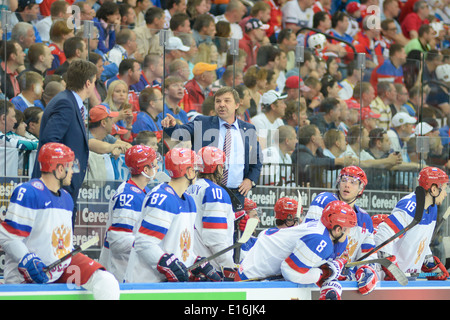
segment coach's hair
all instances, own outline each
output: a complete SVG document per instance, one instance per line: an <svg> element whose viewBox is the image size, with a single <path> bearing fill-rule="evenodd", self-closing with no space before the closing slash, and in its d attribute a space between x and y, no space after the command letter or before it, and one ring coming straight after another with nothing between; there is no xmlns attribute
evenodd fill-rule
<svg viewBox="0 0 450 320"><path fill-rule="evenodd" d="M232 93L233 97L234 97L235 103L240 103L240 100L238 92L233 88L232 87L224 86L225 87L221 87L219 90L218 89L214 95L214 99L217 97L221 96L229 92Z"/></svg>
<svg viewBox="0 0 450 320"><path fill-rule="evenodd" d="M71 90L77 92L83 90L87 81L89 80L92 81L95 77L97 73L97 69L96 65L89 61L84 60L76 60L71 63L68 68L67 72L66 85L66 89Z"/></svg>

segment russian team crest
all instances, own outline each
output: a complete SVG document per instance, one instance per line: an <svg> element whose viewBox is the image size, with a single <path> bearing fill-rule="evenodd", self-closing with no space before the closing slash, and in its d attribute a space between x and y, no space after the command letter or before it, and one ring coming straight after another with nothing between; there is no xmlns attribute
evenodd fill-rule
<svg viewBox="0 0 450 320"><path fill-rule="evenodd" d="M60 258L70 252L71 246L72 232L71 228L63 225L61 225L53 230L52 235L52 246L54 254L56 257Z"/></svg>
<svg viewBox="0 0 450 320"><path fill-rule="evenodd" d="M187 228L180 234L180 243L181 255L184 262L186 262L186 261L189 256L189 250L191 246L191 235Z"/></svg>

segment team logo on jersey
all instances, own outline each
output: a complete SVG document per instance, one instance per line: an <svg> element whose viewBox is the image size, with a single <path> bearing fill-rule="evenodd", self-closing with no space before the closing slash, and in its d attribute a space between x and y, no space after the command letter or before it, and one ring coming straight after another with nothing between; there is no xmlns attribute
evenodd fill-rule
<svg viewBox="0 0 450 320"><path fill-rule="evenodd" d="M348 251L348 256L352 257L354 254L356 250L358 245L358 241L355 240L349 237L348 238L348 243L346 249L347 253Z"/></svg>
<svg viewBox="0 0 450 320"><path fill-rule="evenodd" d="M189 250L191 246L191 235L187 228L180 234L180 243L181 255L184 262L186 261L189 256Z"/></svg>
<svg viewBox="0 0 450 320"><path fill-rule="evenodd" d="M165 187L165 190L171 194L174 195L174 193L173 189L169 187Z"/></svg>
<svg viewBox="0 0 450 320"><path fill-rule="evenodd" d="M34 181L30 184L37 189L42 191L43 189L44 191L44 186L42 182L40 181Z"/></svg>
<svg viewBox="0 0 450 320"><path fill-rule="evenodd" d="M415 265L416 264L418 263L423 252L425 247L425 243L427 239L426 237L424 240L423 240L419 243L419 247L417 251L417 257L415 261Z"/></svg>
<svg viewBox="0 0 450 320"><path fill-rule="evenodd" d="M133 192L138 193L142 193L142 192L139 188L132 186L130 188Z"/></svg>
<svg viewBox="0 0 450 320"><path fill-rule="evenodd" d="M56 257L60 258L70 252L71 242L72 236L72 232L71 228L64 225L55 228L52 233L52 246L54 254Z"/></svg>

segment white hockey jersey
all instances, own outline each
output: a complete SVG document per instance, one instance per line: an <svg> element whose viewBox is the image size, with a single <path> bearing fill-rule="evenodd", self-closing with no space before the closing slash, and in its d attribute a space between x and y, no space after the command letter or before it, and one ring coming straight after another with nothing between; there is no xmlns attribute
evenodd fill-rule
<svg viewBox="0 0 450 320"><path fill-rule="evenodd" d="M24 279L18 270L18 264L25 254L33 251L47 266L73 250L72 235L72 220L73 200L66 190L60 188L60 194L56 195L49 190L41 180L33 179L28 182L18 185L13 191L4 222L0 226L0 245L5 252L5 267L4 271L5 283L21 283ZM51 270L51 278L48 282L53 282L57 280L70 263L72 259L68 259L61 265Z"/></svg>
<svg viewBox="0 0 450 320"><path fill-rule="evenodd" d="M334 260L342 255L346 250L348 238L341 242L334 243L331 238L328 229L322 224L320 220L314 220L309 222L303 223L299 226L303 232L297 241L294 249L287 259L284 260L281 265L281 273L286 280L302 284L309 284L316 283L320 279L322 272L319 267L327 261Z"/></svg>
<svg viewBox="0 0 450 320"><path fill-rule="evenodd" d="M230 197L226 191L220 186L207 179L199 179L195 184L190 186L186 192L192 196L196 204L197 212L195 223L195 232L194 250L197 256L208 257L233 244L234 224L235 215L232 206ZM234 267L233 252L231 249L230 251L209 262L219 271L222 267Z"/></svg>
<svg viewBox="0 0 450 320"><path fill-rule="evenodd" d="M106 269L114 275L119 282L123 282L123 277L127 266L131 249L135 239L133 231L140 219L143 202L148 189L142 190L130 180L121 184L114 195L110 200L108 213L109 211L108 221L106 225L106 232L103 246L100 254L99 261Z"/></svg>
<svg viewBox="0 0 450 320"><path fill-rule="evenodd" d="M436 205L428 207L424 212L422 219L419 224L415 226L404 234L381 249L384 253L395 255L397 259L398 265L401 270L406 273L420 273L423 262L425 257L432 254L431 250L429 246L435 228L438 210ZM396 233L411 223L415 215L416 201L415 193L413 192L402 198L385 221L378 226L378 230L375 236L375 242L377 245L382 243Z"/></svg>
<svg viewBox="0 0 450 320"><path fill-rule="evenodd" d="M375 247L373 222L370 216L366 211L355 205L354 207L357 217L357 227L351 229L350 233L348 236L348 253L350 260L348 261L355 261ZM314 198L310 205L310 206L305 218L305 222L313 220L320 220L323 210L327 204L333 201L339 200L336 194L329 192L322 192ZM376 259L376 254L372 254L370 258Z"/></svg>
<svg viewBox="0 0 450 320"><path fill-rule="evenodd" d="M197 256L194 252L194 226L196 214L196 208L195 203L191 196L186 193L180 198L169 184L164 183L154 188L150 193L145 196L140 223L135 229L135 242L130 254L129 261L124 279L125 282L160 282L165 280L165 276L157 270L157 264L164 253L172 253L184 264L188 267L193 264Z"/></svg>
<svg viewBox="0 0 450 320"><path fill-rule="evenodd" d="M258 239L248 253L240 265L238 273L242 280L257 278L264 278L281 274L288 280L300 283L313 283L317 282L321 274L320 269L308 271L323 264L329 259L334 259L344 252L346 247L346 241L335 245L331 240L328 230L318 221L311 221L293 227L280 229L276 228L271 228L261 232L258 236Z"/></svg>

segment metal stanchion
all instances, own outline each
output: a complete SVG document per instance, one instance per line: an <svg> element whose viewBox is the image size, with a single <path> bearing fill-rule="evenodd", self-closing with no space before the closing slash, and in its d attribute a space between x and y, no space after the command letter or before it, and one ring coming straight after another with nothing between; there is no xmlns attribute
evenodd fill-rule
<svg viewBox="0 0 450 320"><path fill-rule="evenodd" d="M230 48L229 51L233 58L233 88L235 88L235 83L236 65L235 67L236 61L236 57L238 57L239 53L239 39L233 38L231 38Z"/></svg>
<svg viewBox="0 0 450 320"><path fill-rule="evenodd" d="M356 56L357 66L357 70L360 70L360 81L362 84L363 80L363 73L366 67L366 57L365 53L357 53ZM363 129L362 120L362 86L360 86L360 102L359 100L360 106L360 118L359 122L360 130L360 144L359 149L361 152L362 148L362 133ZM358 165L361 166L361 158L359 154L358 156L359 161Z"/></svg>
<svg viewBox="0 0 450 320"><path fill-rule="evenodd" d="M7 56L6 58L7 52L7 48L6 44L7 40L8 27L10 24L11 11L3 10L1 12L1 17L3 36L3 40L2 38L4 50L3 55L5 57L4 61L5 67L4 77L1 80L4 85L5 90L4 95L4 101L5 107L7 103L8 99L6 95L7 87L7 83L6 78L7 80L6 64ZM3 157L5 161L4 168L4 175L3 175L6 179L6 144L5 142L4 150L4 155ZM5 127L1 129L5 135L5 140L6 142L6 121L5 122ZM8 110L8 109L9 108L5 108L5 114L4 115L6 120Z"/></svg>
<svg viewBox="0 0 450 320"><path fill-rule="evenodd" d="M304 61L304 46L302 45L297 45L295 49L295 61L297 65L298 69L299 82L298 93L299 95L298 100L297 111L298 131L300 127L300 102L301 96L300 81L301 75L300 73L301 65ZM294 181L297 180L297 185L298 187L300 182L299 179L299 146L297 142L297 146L296 150L297 154L296 159L296 168L295 173L296 171L296 176ZM296 134L298 137L298 132Z"/></svg>

